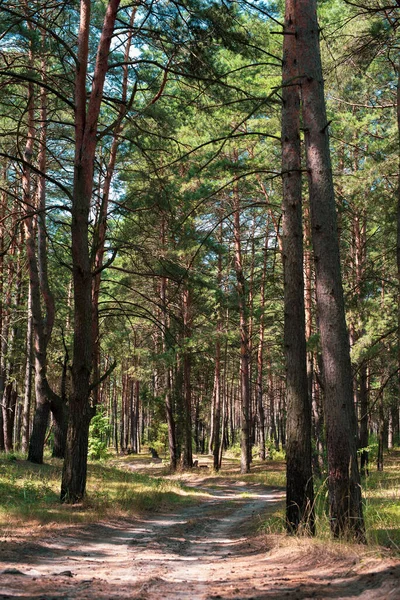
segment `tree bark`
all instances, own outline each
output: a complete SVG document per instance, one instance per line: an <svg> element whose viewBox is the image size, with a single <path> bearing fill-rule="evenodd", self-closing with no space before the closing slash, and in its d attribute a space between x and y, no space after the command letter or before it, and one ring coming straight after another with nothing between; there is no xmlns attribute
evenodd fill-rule
<svg viewBox="0 0 400 600"><path fill-rule="evenodd" d="M5 388L3 396L3 418L4 438L5 452L10 453L14 451L13 438L13 431L15 416L15 412L17 397L17 392L14 386L13 382L8 382Z"/></svg>
<svg viewBox="0 0 400 600"><path fill-rule="evenodd" d="M265 414L263 400L263 377L264 355L264 332L265 326L264 321L265 299L266 276L267 268L267 260L269 233L269 223L268 221L265 237L263 266L260 295L260 307L259 330L259 339L257 353L257 379L256 384L257 404L259 423L259 430L260 458L263 462L266 458L266 446L265 423Z"/></svg>
<svg viewBox="0 0 400 600"><path fill-rule="evenodd" d="M32 390L33 354L33 323L31 305L32 297L31 286L29 283L28 300L27 331L26 340L26 361L25 370L24 393L24 401L22 419L22 440L21 449L24 454L28 453L30 432L30 423L31 419L30 415L31 409Z"/></svg>
<svg viewBox="0 0 400 600"><path fill-rule="evenodd" d="M6 448L5 437L6 405L5 395L8 377L10 373L10 361L12 358L11 330L12 299L14 291L15 277L15 266L17 250L17 239L15 235L9 249L9 260L6 265L4 259L2 259L2 287L5 291L1 297L2 304L1 306L0 355L0 423L1 427L0 432L0 450L5 452ZM16 222L19 217L17 211L14 212L12 225L14 230L16 229Z"/></svg>
<svg viewBox="0 0 400 600"><path fill-rule="evenodd" d="M397 128L398 156L397 196L397 229L396 252L397 280L397 359L398 375L397 379L398 383L398 392L400 396L400 57L397 63L397 83L396 106Z"/></svg>
<svg viewBox="0 0 400 600"><path fill-rule="evenodd" d="M36 408L29 445L28 458L30 462L41 464L43 460L44 445L50 410L52 410L56 427L56 440L58 445L59 430L65 433L65 409L61 407L62 399L51 389L47 379L47 349L52 333L55 315L55 309L54 298L49 285L48 271L46 217L46 181L44 176L38 176L37 202L33 200L29 162L32 157L35 132L34 117L33 86L29 86L29 124L25 155L26 162L23 172L23 185L25 216L26 247L32 299L31 303L34 347ZM38 161L39 170L44 174L46 169L46 138L47 116L47 97L46 90L42 87L40 95L40 115L41 125ZM46 64L42 59L42 79L45 79ZM45 312L44 316L42 310L42 299ZM37 218L34 212L38 209ZM37 232L37 249L36 246L36 230Z"/></svg>
<svg viewBox="0 0 400 600"><path fill-rule="evenodd" d="M175 471L177 467L178 452L176 434L176 427L173 407L172 392L172 374L170 366L166 364L165 375L165 408L168 431L168 442L170 465L171 471ZM165 355L169 347L169 342L167 306L167 278L162 276L160 284L161 317L162 325L162 342L163 352ZM163 214L161 226L161 239L163 251L166 246L166 226L165 217Z"/></svg>
<svg viewBox="0 0 400 600"><path fill-rule="evenodd" d="M353 401L351 367L348 334L346 326L337 229L337 222L331 165L328 132L319 44L319 34L315 0L298 0L295 6L295 15L298 65L301 78L302 112L305 137L313 243L316 274L316 289L324 373L324 383L325 413L329 475L328 479L331 523L331 530L335 536L350 536L360 541L365 541L365 534L362 510L360 480L357 461L356 424Z"/></svg>
<svg viewBox="0 0 400 600"><path fill-rule="evenodd" d="M90 403L90 381L93 362L93 330L92 277L89 250L89 213L91 204L98 123L108 62L108 57L120 0L110 0L107 7L97 54L88 106L86 106L86 90L89 48L89 38L91 19L90 12L91 4L90 0L80 0L80 21L78 39L78 59L75 83L75 149L73 195L71 217L72 255L72 265L74 288L74 326L72 380L72 391L69 408L69 421L61 488L61 500L71 503L79 502L84 496L86 488L88 438L90 420L95 413Z"/></svg>
<svg viewBox="0 0 400 600"><path fill-rule="evenodd" d="M379 402L378 417L378 440L377 463L377 470L382 472L384 468L384 453L385 443L386 421L385 416L384 397L384 393L382 392Z"/></svg>
<svg viewBox="0 0 400 600"><path fill-rule="evenodd" d="M221 346L222 324L222 319L220 303L217 296L217 320L216 331L215 354L214 392L215 392L214 400L213 437L213 466L216 471L220 470L222 455L220 450L221 444L221 405L222 401L221 374ZM218 271L217 275L218 289L220 293L222 282L222 260L221 251L218 254ZM222 223L219 229L219 244L222 244Z"/></svg>
<svg viewBox="0 0 400 600"><path fill-rule="evenodd" d="M13 258L9 261L8 270L7 288L5 298L6 314L3 322L2 339L1 365L0 369L3 376L3 393L0 400L2 404L3 438L5 453L14 451L13 440L13 434L17 396L17 374L16 351L20 342L21 329L17 320L11 318L22 310L22 303L24 295L23 289L22 262L21 258L23 243L23 228L15 227L15 233L10 250L10 254ZM15 211L15 222L21 218L21 214Z"/></svg>
<svg viewBox="0 0 400 600"><path fill-rule="evenodd" d="M282 129L283 214L282 231L282 253L284 272L284 340L286 363L287 429L286 458L287 481L286 486L286 519L288 532L295 533L301 527L308 533L315 534L314 507L314 499L311 456L311 408L308 390L306 352L303 259L302 194L300 127L300 104L299 81L297 65L294 13L295 0L286 0L285 26L282 82L283 86Z"/></svg>
<svg viewBox="0 0 400 600"><path fill-rule="evenodd" d="M140 388L140 384L139 379L135 381L131 381L131 389L130 393L131 399L131 438L132 450L135 454L139 452L139 437L138 433L139 421L139 411L140 397L139 392Z"/></svg>
<svg viewBox="0 0 400 600"><path fill-rule="evenodd" d="M191 295L189 287L185 286L183 293L183 317L184 339L183 368L184 416L183 457L183 466L186 468L193 468L192 443L192 396L191 373L191 364L192 360L190 348L188 344L191 336L192 308L191 307Z"/></svg>
<svg viewBox="0 0 400 600"><path fill-rule="evenodd" d="M237 184L235 181L233 193L234 210L233 217L234 230L235 262L239 315L240 341L240 378L241 400L241 473L246 473L250 472L251 457L251 442L250 437L251 431L249 366L250 362L249 353L249 338L246 299L246 290L242 259L241 240L240 213L240 204Z"/></svg>
<svg viewBox="0 0 400 600"><path fill-rule="evenodd" d="M122 123L128 109L127 95L128 87L128 64L132 44L133 30L132 28L136 12L136 7L131 11L130 26L128 32L124 56L124 60L121 101L114 129L109 158L105 176L94 234L92 255L93 268L94 274L92 279L93 333L92 331L93 347L93 380L96 385L100 380L100 342L99 311L98 307L106 238L107 228L107 218L111 186L112 178L113 178L122 128ZM99 394L98 384L93 387L93 406L97 406L99 402L98 394Z"/></svg>
<svg viewBox="0 0 400 600"><path fill-rule="evenodd" d="M5 220L7 201L7 195L4 189L1 191L0 218L0 402L2 401L5 382L5 364L4 347L5 343L4 332L5 319L6 310L4 293L5 283L5 262L4 258L5 252ZM4 451L3 411L0 405L0 452ZM7 170L5 165L2 174L3 179L6 180Z"/></svg>

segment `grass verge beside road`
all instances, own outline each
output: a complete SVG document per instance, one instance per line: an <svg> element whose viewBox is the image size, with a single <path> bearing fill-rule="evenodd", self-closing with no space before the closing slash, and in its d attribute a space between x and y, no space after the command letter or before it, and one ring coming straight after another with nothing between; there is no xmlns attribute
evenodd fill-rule
<svg viewBox="0 0 400 600"><path fill-rule="evenodd" d="M158 511L174 509L189 504L200 503L207 494L190 485L190 478L206 478L209 487L214 479L223 478L274 487L285 487L285 465L283 460L260 462L255 460L250 474L240 475L237 458L227 458L220 473L213 473L210 460L205 457L198 458L207 468L195 470L193 475L180 473L170 476L166 467L160 463L154 464L148 456L115 457L105 462L88 462L87 497L82 503L70 506L60 504L59 495L62 461L47 457L44 465L33 465L15 455L0 455L0 534L3 539L21 529L21 533L45 527L50 528L59 525L87 524L102 520L123 519L131 518L144 511ZM363 479L364 510L368 541L371 547L387 549L400 554L400 449L391 451L385 458L384 472L378 472L371 466L370 475ZM328 497L326 481L316 481L316 508L318 539L330 538L327 510ZM260 526L261 531L273 534L285 533L284 503L280 503ZM184 481L188 482L191 487L185 486Z"/></svg>

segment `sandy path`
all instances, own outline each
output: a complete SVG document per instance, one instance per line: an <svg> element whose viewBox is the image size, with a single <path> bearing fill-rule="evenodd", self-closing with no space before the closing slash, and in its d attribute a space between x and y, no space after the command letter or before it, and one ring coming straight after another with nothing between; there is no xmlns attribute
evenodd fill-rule
<svg viewBox="0 0 400 600"><path fill-rule="evenodd" d="M134 599L151 600L166 599L209 600L219 598L240 600L283 599L304 600L308 598L329 599L400 600L400 563L371 559L299 540L284 541L277 545L277 539L248 535L249 526L256 524L263 512L274 508L283 499L283 492L259 485L213 479L207 489L210 497L200 505L184 508L180 513L146 516L129 523L116 522L89 526L83 529L71 529L39 542L9 543L3 545L0 557L0 599L33 598L44 600L75 599ZM207 486L206 478L196 485Z"/></svg>

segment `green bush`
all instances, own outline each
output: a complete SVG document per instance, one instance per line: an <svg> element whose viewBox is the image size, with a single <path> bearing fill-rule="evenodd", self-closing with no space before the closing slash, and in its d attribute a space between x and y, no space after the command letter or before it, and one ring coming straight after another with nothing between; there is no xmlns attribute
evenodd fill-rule
<svg viewBox="0 0 400 600"><path fill-rule="evenodd" d="M376 462L378 455L378 447L379 445L377 437L375 434L369 436L369 443L367 447L358 449L358 453L360 456L363 451L369 452L368 453L368 460L370 464Z"/></svg>
<svg viewBox="0 0 400 600"><path fill-rule="evenodd" d="M279 450L276 449L275 443L273 440L267 439L266 444L266 448L267 458L271 460L285 460L286 456L285 452L282 448L281 446Z"/></svg>
<svg viewBox="0 0 400 600"><path fill-rule="evenodd" d="M167 454L168 448L168 425L165 423L161 423L151 431L145 440L145 445L154 448L158 455L163 455Z"/></svg>
<svg viewBox="0 0 400 600"><path fill-rule="evenodd" d="M88 457L92 460L104 460L108 458L109 454L107 445L107 441L110 431L110 424L108 418L102 413L98 413L92 419L89 430L89 436Z"/></svg>

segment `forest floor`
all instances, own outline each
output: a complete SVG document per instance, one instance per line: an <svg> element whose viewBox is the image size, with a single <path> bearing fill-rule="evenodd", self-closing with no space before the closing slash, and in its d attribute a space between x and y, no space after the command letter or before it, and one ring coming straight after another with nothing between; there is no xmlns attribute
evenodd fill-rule
<svg viewBox="0 0 400 600"><path fill-rule="evenodd" d="M292 600L323 599L400 600L400 561L390 557L380 557L366 548L258 532L260 523L279 508L284 500L284 490L242 480L211 476L206 469L200 469L196 475L180 476L186 484L203 490L204 494L196 505L184 506L172 512L144 514L131 520L106 521L85 526L75 525L32 531L29 539L10 536L1 544L0 565L0 599L28 598L41 600L78 599L204 600L221 599L237 600L288 599Z"/></svg>

